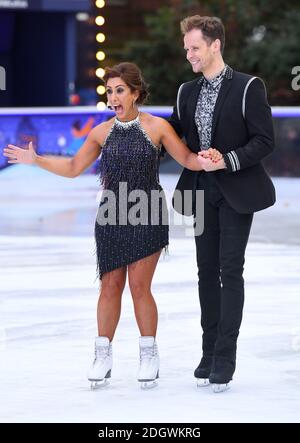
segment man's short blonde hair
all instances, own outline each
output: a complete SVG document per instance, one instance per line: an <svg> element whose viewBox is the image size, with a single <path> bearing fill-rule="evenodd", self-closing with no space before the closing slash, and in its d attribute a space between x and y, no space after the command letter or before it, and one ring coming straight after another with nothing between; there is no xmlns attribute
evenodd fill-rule
<svg viewBox="0 0 300 443"><path fill-rule="evenodd" d="M219 39L221 43L220 46L221 53L223 53L225 45L225 31L224 26L220 18L216 17L203 16L197 15L189 16L183 19L180 24L181 30L183 35L184 35L194 29L199 29L202 33L204 38L208 44L210 44L217 39Z"/></svg>

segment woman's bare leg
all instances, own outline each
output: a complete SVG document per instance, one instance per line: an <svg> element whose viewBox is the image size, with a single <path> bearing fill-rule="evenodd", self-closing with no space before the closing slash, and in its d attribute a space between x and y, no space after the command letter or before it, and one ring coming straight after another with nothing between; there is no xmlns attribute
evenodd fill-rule
<svg viewBox="0 0 300 443"><path fill-rule="evenodd" d="M121 300L126 280L126 267L123 267L104 274L102 278L102 284L97 309L98 335L108 337L111 342L113 339L117 325L119 321L121 310Z"/></svg>
<svg viewBox="0 0 300 443"><path fill-rule="evenodd" d="M156 336L158 316L156 303L151 292L151 286L152 280L161 251L159 251L138 261L128 265L128 273L129 285L133 300L136 319L140 332L141 336Z"/></svg>

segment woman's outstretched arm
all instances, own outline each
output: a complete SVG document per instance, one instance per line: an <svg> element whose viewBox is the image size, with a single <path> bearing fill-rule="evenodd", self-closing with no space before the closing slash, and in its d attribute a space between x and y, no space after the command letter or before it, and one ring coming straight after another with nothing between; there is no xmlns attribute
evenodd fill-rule
<svg viewBox="0 0 300 443"><path fill-rule="evenodd" d="M31 141L29 144L28 149L21 148L17 146L9 144L3 151L4 156L8 157L8 163L17 164L17 163L26 164L34 164L57 175L73 178L79 175L92 164L98 157L100 155L101 149L99 137L101 141L102 129L100 124L91 131L82 146L73 158L63 158L59 156L42 156L37 154L34 149Z"/></svg>

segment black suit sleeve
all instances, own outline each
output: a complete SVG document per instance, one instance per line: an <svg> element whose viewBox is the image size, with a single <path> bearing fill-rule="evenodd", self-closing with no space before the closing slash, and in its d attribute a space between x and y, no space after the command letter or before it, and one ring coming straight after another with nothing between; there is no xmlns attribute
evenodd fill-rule
<svg viewBox="0 0 300 443"><path fill-rule="evenodd" d="M177 98L177 104L173 107L173 111L171 115L167 120L171 125L179 137L182 138L183 134L182 133L182 128L180 119L178 115L177 105L179 100L178 97L180 94L182 87L183 86L181 86L178 91ZM166 154L166 150L164 146L162 146L161 152L160 156L162 157Z"/></svg>
<svg viewBox="0 0 300 443"><path fill-rule="evenodd" d="M226 166L225 172L231 173L249 167L258 163L273 151L275 145L274 140L274 133L271 110L267 100L265 86L262 80L258 78L251 82L247 91L245 99L245 119L249 135L249 142L244 146L231 151L223 156Z"/></svg>
<svg viewBox="0 0 300 443"><path fill-rule="evenodd" d="M181 139L182 135L182 129L180 120L178 116L177 106L176 104L173 108L173 111L171 115L168 120L168 121L171 125L177 134Z"/></svg>

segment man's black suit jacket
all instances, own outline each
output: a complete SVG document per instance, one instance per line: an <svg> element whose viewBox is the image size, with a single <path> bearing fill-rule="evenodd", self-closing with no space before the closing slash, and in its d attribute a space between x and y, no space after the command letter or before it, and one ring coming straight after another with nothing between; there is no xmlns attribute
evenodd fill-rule
<svg viewBox="0 0 300 443"><path fill-rule="evenodd" d="M252 213L268 207L275 203L275 190L272 182L260 161L274 150L274 134L271 111L266 95L265 85L259 77L249 82L252 76L232 70L228 65L219 93L214 110L211 139L211 146L219 150L223 155L227 168L208 173L214 174L222 193L229 204L239 213ZM196 153L201 150L199 143L199 138L195 122L195 112L198 98L202 85L203 75L198 78L182 85L180 92L180 97L169 121L179 136L184 138L189 148ZM184 169L177 185L176 190L196 190L196 182L197 172ZM191 215L188 209L184 215ZM244 96L244 91L247 85L248 90ZM175 208L179 212L184 212L179 208Z"/></svg>

